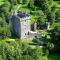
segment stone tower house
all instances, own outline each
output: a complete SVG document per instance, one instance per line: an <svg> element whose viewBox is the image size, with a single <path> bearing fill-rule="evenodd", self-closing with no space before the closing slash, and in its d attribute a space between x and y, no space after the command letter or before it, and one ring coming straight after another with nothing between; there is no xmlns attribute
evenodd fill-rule
<svg viewBox="0 0 60 60"><path fill-rule="evenodd" d="M30 16L20 11L16 12L18 13L14 13L10 16L9 21L9 23L11 31L15 34L20 38L23 39L28 38L30 29Z"/></svg>

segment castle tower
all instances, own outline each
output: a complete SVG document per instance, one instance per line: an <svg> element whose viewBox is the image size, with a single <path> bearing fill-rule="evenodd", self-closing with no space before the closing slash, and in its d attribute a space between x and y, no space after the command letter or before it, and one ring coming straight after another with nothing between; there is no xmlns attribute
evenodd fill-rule
<svg viewBox="0 0 60 60"><path fill-rule="evenodd" d="M10 28L12 32L18 36L19 38L23 39L28 38L29 34L28 34L30 30L30 16L20 11L18 11L18 12L11 15L9 21Z"/></svg>

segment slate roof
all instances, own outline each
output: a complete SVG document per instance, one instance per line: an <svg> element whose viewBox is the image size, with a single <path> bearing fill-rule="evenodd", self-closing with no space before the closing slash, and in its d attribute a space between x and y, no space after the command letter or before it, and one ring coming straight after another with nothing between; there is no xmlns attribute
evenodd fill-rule
<svg viewBox="0 0 60 60"><path fill-rule="evenodd" d="M29 15L24 13L25 12L19 11L17 12L17 16L19 16L21 18L25 17L29 17Z"/></svg>

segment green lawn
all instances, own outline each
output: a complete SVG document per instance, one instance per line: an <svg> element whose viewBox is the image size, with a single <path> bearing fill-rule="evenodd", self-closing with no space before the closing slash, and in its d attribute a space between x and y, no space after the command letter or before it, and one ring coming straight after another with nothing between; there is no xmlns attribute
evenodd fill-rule
<svg viewBox="0 0 60 60"><path fill-rule="evenodd" d="M41 60L60 60L60 55L50 55L47 57L48 56L43 56L43 59Z"/></svg>
<svg viewBox="0 0 60 60"><path fill-rule="evenodd" d="M60 60L60 55L49 55L48 58L48 60Z"/></svg>

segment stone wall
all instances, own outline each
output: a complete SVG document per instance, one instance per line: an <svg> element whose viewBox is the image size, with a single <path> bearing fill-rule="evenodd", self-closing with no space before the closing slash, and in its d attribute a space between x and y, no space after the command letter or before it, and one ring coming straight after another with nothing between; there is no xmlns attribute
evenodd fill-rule
<svg viewBox="0 0 60 60"><path fill-rule="evenodd" d="M21 39L26 38L28 38L28 33L30 30L30 20L29 19L25 19L25 18L21 20Z"/></svg>

